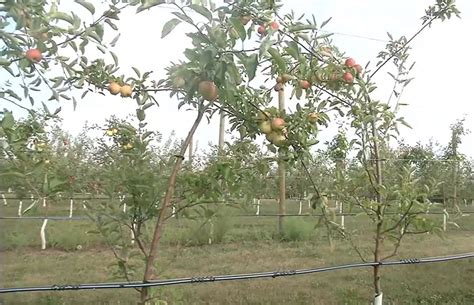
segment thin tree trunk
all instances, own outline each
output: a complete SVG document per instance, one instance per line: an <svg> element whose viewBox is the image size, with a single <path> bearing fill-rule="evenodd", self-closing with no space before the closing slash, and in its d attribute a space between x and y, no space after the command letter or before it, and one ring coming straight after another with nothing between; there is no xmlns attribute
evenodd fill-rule
<svg viewBox="0 0 474 305"><path fill-rule="evenodd" d="M374 263L379 263L381 259L382 243L383 236L382 235L383 228L384 208L382 205L382 197L378 188L382 185L382 168L381 159L378 142L376 125L374 120L371 125L372 125L372 133L374 149L374 154L376 174L376 184L377 188L376 192L377 212L377 223L375 240L374 259ZM375 265L373 271L374 287L375 293L377 296L382 293L381 287L380 274L380 265Z"/></svg>
<svg viewBox="0 0 474 305"><path fill-rule="evenodd" d="M145 271L143 281L146 282L152 278L153 274L153 265L157 256L158 245L164 230L164 223L166 219L166 211L171 205L171 201L176 182L177 175L183 161L186 150L191 142L193 136L204 114L205 108L200 110L197 117L184 142L181 147L180 151L170 176L166 193L159 213L150 247L150 251L146 259ZM149 288L144 287L141 291L141 303L145 305L149 298Z"/></svg>
<svg viewBox="0 0 474 305"><path fill-rule="evenodd" d="M188 147L188 159L190 163L192 163L193 155L193 136L191 136Z"/></svg>
<svg viewBox="0 0 474 305"><path fill-rule="evenodd" d="M281 237L283 233L284 217L283 215L286 214L286 176L285 161L283 160L284 154L279 152L278 170L279 176L279 210L278 227L278 231ZM285 111L285 100L284 89L282 88L278 93L279 110L281 114Z"/></svg>

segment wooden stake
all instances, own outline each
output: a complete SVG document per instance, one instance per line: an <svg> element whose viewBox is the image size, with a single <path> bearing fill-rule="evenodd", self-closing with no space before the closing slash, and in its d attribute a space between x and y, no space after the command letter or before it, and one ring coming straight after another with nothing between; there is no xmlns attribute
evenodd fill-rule
<svg viewBox="0 0 474 305"><path fill-rule="evenodd" d="M278 170L279 178L279 208L278 229L279 235L283 234L284 216L282 215L286 214L286 176L285 161L283 160L284 154L281 152L279 152ZM279 109L280 113L284 113L285 109L285 100L284 89L282 88L278 93Z"/></svg>

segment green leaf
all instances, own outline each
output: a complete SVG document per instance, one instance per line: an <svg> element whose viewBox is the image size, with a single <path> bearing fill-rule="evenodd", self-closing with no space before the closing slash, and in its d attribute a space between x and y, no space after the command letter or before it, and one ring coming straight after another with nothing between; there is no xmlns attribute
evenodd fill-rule
<svg viewBox="0 0 474 305"><path fill-rule="evenodd" d="M293 32L309 30L313 30L317 29L315 25L311 25L309 24L307 25L298 25L290 26L288 29L289 32Z"/></svg>
<svg viewBox="0 0 474 305"><path fill-rule="evenodd" d="M11 64L10 60L9 60L5 58L0 58L0 65L3 66L9 66Z"/></svg>
<svg viewBox="0 0 474 305"><path fill-rule="evenodd" d="M95 27L95 31L102 41L103 38L104 32L104 30L103 25L99 24L98 23Z"/></svg>
<svg viewBox="0 0 474 305"><path fill-rule="evenodd" d="M14 123L14 118L12 113L10 112L5 112L2 121L2 128L5 129L9 129L13 128L15 121Z"/></svg>
<svg viewBox="0 0 474 305"><path fill-rule="evenodd" d="M11 172L4 172L0 173L0 176L14 176L19 178L23 178L23 179L27 177L22 173L13 171L9 171Z"/></svg>
<svg viewBox="0 0 474 305"><path fill-rule="evenodd" d="M136 111L137 117L139 121L144 121L145 119L145 111L142 109L137 109Z"/></svg>
<svg viewBox="0 0 474 305"><path fill-rule="evenodd" d="M239 18L230 18L230 22L231 22L233 27L237 32L242 41L246 39L246 32L245 28Z"/></svg>
<svg viewBox="0 0 474 305"><path fill-rule="evenodd" d="M274 48L269 48L268 51L270 55L271 55L278 67L280 72L285 72L286 70L286 64L279 52Z"/></svg>
<svg viewBox="0 0 474 305"><path fill-rule="evenodd" d="M189 7L206 18L211 22L212 20L212 14L208 9L203 6L195 4L191 4Z"/></svg>
<svg viewBox="0 0 474 305"><path fill-rule="evenodd" d="M253 54L249 56L248 56L244 62L243 63L246 69L246 71L250 82L254 77L255 77L258 64L258 56L257 54Z"/></svg>
<svg viewBox="0 0 474 305"><path fill-rule="evenodd" d="M174 18L166 22L166 23L163 27L161 38L163 38L167 36L180 22L181 24L181 20L177 19L178 18Z"/></svg>
<svg viewBox="0 0 474 305"><path fill-rule="evenodd" d="M92 14L96 13L95 12L95 8L93 4L89 2L82 0L75 0L75 2L79 4L85 8Z"/></svg>
<svg viewBox="0 0 474 305"><path fill-rule="evenodd" d="M320 28L322 28L329 23L332 18L331 16L330 18L326 20L321 24Z"/></svg>
<svg viewBox="0 0 474 305"><path fill-rule="evenodd" d="M118 30L117 24L116 26L110 19L105 19L105 21L112 29L117 30Z"/></svg>
<svg viewBox="0 0 474 305"><path fill-rule="evenodd" d="M152 102L150 102L148 103L144 105L143 105L142 109L143 107L143 110L145 110L153 106L155 104Z"/></svg>
<svg viewBox="0 0 474 305"><path fill-rule="evenodd" d="M174 15L181 19L181 20L191 24L193 24L193 20L188 16L179 12L173 12Z"/></svg>
<svg viewBox="0 0 474 305"><path fill-rule="evenodd" d="M72 25L74 25L74 19L72 17L65 13L61 12L56 12L50 15L51 20L52 19L57 19L65 21L71 24Z"/></svg>
<svg viewBox="0 0 474 305"><path fill-rule="evenodd" d="M142 5L138 7L136 13L139 13L143 11L151 8L152 7L162 4L166 3L166 1L164 0L145 0Z"/></svg>
<svg viewBox="0 0 474 305"><path fill-rule="evenodd" d="M272 42L267 36L262 42L260 46L259 53L259 54L261 57L266 54L269 48L271 47Z"/></svg>
<svg viewBox="0 0 474 305"><path fill-rule="evenodd" d="M299 49L298 50L298 45L294 42L293 41L288 43L288 47L285 48L285 50L289 55L298 60L300 56Z"/></svg>
<svg viewBox="0 0 474 305"><path fill-rule="evenodd" d="M137 69L139 68L133 67L132 68L137 75L138 78L142 77L141 76L141 74L139 70Z"/></svg>
<svg viewBox="0 0 474 305"><path fill-rule="evenodd" d="M53 190L66 183L66 181L58 178L57 177L53 177L49 182L49 189L52 190Z"/></svg>

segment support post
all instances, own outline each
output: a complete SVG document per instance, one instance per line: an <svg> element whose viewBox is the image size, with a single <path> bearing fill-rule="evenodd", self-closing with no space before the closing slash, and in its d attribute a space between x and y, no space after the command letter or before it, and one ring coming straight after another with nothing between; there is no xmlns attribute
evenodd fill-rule
<svg viewBox="0 0 474 305"><path fill-rule="evenodd" d="M7 205L7 201L5 196L3 193L1 194L4 205Z"/></svg>
<svg viewBox="0 0 474 305"><path fill-rule="evenodd" d="M284 154L280 149L279 152L278 166L279 184L279 206L278 229L279 235L283 234L284 216L282 216L286 214L286 176L285 161L283 160ZM280 114L283 114L285 110L285 99L284 88L280 88L282 89L278 92L278 96L279 110Z"/></svg>
<svg viewBox="0 0 474 305"><path fill-rule="evenodd" d="M224 146L224 142L225 124L225 115L224 111L221 111L220 114L219 132L218 145L219 155L222 151Z"/></svg>

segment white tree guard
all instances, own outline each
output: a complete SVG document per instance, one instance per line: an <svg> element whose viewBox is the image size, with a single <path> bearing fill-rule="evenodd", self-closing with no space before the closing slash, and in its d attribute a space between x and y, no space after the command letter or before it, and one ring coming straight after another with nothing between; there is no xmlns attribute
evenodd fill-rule
<svg viewBox="0 0 474 305"><path fill-rule="evenodd" d="M119 198L121 204L122 202L123 204L123 212L126 213L127 207L126 203L124 203L125 197L124 195L120 195Z"/></svg>
<svg viewBox="0 0 474 305"><path fill-rule="evenodd" d="M84 199L82 202L83 209L87 209L86 205L85 204L86 201Z"/></svg>
<svg viewBox="0 0 474 305"><path fill-rule="evenodd" d="M443 231L446 231L447 229L447 213L446 209L443 209L444 214L443 215Z"/></svg>
<svg viewBox="0 0 474 305"><path fill-rule="evenodd" d="M19 202L18 213L18 217L22 217L22 209L23 203L21 199Z"/></svg>
<svg viewBox="0 0 474 305"><path fill-rule="evenodd" d="M46 197L43 197L43 207L46 207L47 203L47 201Z"/></svg>
<svg viewBox="0 0 474 305"><path fill-rule="evenodd" d="M43 223L41 227L40 235L41 239L41 249L44 250L46 249L46 239L45 230L48 220L49 219L44 219Z"/></svg>
<svg viewBox="0 0 474 305"><path fill-rule="evenodd" d="M343 203L341 202L337 203L339 204L339 212L341 215L341 226L344 230L345 226L345 216L343 214Z"/></svg>
<svg viewBox="0 0 474 305"><path fill-rule="evenodd" d="M69 216L69 218L72 218L73 214L73 209L74 201L72 197L70 200Z"/></svg>
<svg viewBox="0 0 474 305"><path fill-rule="evenodd" d="M383 293L381 293L375 296L373 304L376 305L382 305L383 303Z"/></svg>
<svg viewBox="0 0 474 305"><path fill-rule="evenodd" d="M176 217L176 207L173 203L172 208L172 217Z"/></svg>
<svg viewBox="0 0 474 305"><path fill-rule="evenodd" d="M299 204L299 210L298 214L301 215L302 213L302 202L300 199Z"/></svg>
<svg viewBox="0 0 474 305"><path fill-rule="evenodd" d="M211 218L209 221L210 225L210 229L208 243L210 245L212 244L213 228L213 223Z"/></svg>
<svg viewBox="0 0 474 305"><path fill-rule="evenodd" d="M7 201L5 196L3 193L1 194L4 205L7 205Z"/></svg>
<svg viewBox="0 0 474 305"><path fill-rule="evenodd" d="M132 225L133 229L131 229L131 244L133 245L135 242L135 236L133 228L134 229L135 229L135 225L133 222Z"/></svg>
<svg viewBox="0 0 474 305"><path fill-rule="evenodd" d="M257 202L257 208L256 215L259 215L260 213L260 199L258 199Z"/></svg>

